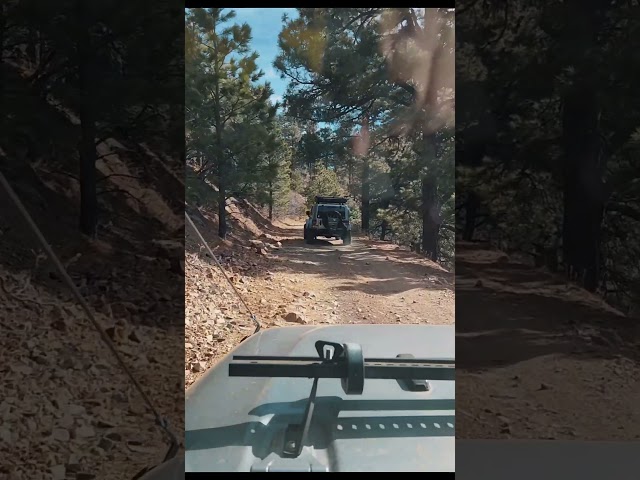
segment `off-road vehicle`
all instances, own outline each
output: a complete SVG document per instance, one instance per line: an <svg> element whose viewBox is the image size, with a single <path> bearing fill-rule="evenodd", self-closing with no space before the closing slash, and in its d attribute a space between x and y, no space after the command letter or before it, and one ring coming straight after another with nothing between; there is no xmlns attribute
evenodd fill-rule
<svg viewBox="0 0 640 480"><path fill-rule="evenodd" d="M332 197L316 196L316 202L311 209L307 212L308 218L304 226L304 238L306 243L311 243L318 237L342 239L344 245L349 245L351 242L351 233L350 210L347 204L348 199L341 197Z"/></svg>
<svg viewBox="0 0 640 480"><path fill-rule="evenodd" d="M382 471L455 472L455 332L453 326L362 324L358 325L294 326L263 330L245 340L185 392L185 472L287 472Z"/></svg>

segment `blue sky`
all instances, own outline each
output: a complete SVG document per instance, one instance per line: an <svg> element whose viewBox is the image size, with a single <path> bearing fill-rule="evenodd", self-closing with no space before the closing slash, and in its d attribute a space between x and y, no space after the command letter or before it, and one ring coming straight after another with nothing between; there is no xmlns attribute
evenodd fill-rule
<svg viewBox="0 0 640 480"><path fill-rule="evenodd" d="M286 80L280 79L279 75L275 70L272 65L278 53L278 36L282 28L281 16L285 13L291 18L297 18L297 12L295 8L233 8L237 15L231 22L238 23L248 23L252 30L251 48L259 53L257 63L259 68L263 70L265 74L260 81L269 81L273 90L272 101L280 101L286 89Z"/></svg>

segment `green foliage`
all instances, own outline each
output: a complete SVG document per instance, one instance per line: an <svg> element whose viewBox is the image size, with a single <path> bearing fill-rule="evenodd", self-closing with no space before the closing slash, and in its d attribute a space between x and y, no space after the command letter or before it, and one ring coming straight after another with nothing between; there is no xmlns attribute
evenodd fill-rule
<svg viewBox="0 0 640 480"><path fill-rule="evenodd" d="M212 174L225 177L234 170L233 165L245 166L263 147L269 139L266 125L273 117L275 113L267 101L272 92L268 84L255 84L264 74L256 68L257 53L248 51L251 34L249 25L226 24L235 17L234 11L223 13L223 9L207 9L191 9L186 15L187 42L186 47L187 58L185 77L186 91L185 95L188 160L194 160L197 156L202 159L198 167L199 173L205 175ZM245 179L241 176L233 179L233 187L237 186Z"/></svg>
<svg viewBox="0 0 640 480"><path fill-rule="evenodd" d="M465 105L475 106L458 114L456 140L462 164L457 173L457 189L466 194L457 198L459 211L458 226L478 239L487 239L509 249L533 254L540 263L553 270L576 268L573 250L582 251L586 245L596 245L590 257L580 260L597 267L596 289L622 310L640 302L640 272L635 261L640 253L640 185L637 179L637 127L640 123L639 101L632 72L640 62L639 50L628 42L628 33L639 29L640 21L637 8L626 4L612 11L598 4L590 9L567 11L576 4L552 2L532 3L517 2L509 7L508 17L503 9L477 3L458 16L459 39L456 51L456 79ZM587 217L588 201L578 202L576 209L566 206L575 193L569 187L589 183L591 196L599 202L588 233L582 232L574 245L569 247L574 225ZM574 132L587 130L581 124L589 114L576 114L576 110L589 105L594 104L596 130L579 139ZM570 159L579 148L579 168L571 169ZM494 41L479 45L474 39L487 36L490 31ZM601 171L589 167L591 158L596 158ZM579 101L572 107L569 101L577 91Z"/></svg>
<svg viewBox="0 0 640 480"><path fill-rule="evenodd" d="M451 232L446 228L453 225L453 209L448 207L453 197L454 168L453 146L450 130L451 115L442 118L432 112L448 111L445 104L452 98L453 78L452 12L429 9L424 17L419 9L339 8L300 8L298 19L286 21L279 40L281 51L273 65L290 81L284 100L288 114L306 127L299 144L295 165L312 171L319 165L341 179L340 188L358 200L363 225L367 224L370 233L400 233L394 236L401 243L412 243L435 232L437 244L441 238L446 243L447 252L430 252L440 260L451 259L453 250ZM440 150L428 152L423 148L424 139L435 133L439 137ZM428 198L423 196L422 181L435 183L435 193ZM431 60L432 80L423 78L425 61ZM426 82L435 87L425 95L414 86ZM370 140L356 140L363 124ZM422 216L422 209L437 211L436 215ZM354 151L354 140L362 145L363 151ZM315 191L313 179L306 193ZM435 225L423 225L432 218Z"/></svg>
<svg viewBox="0 0 640 480"><path fill-rule="evenodd" d="M276 110L268 101L272 91L268 83L262 84L257 83L264 74L256 66L257 52L250 52L251 29L246 23L241 25L229 23L235 16L233 11L226 12L220 8L189 9L185 15L185 29L186 33L185 50L186 61L185 74L185 112L187 160L196 170L199 176L213 180L219 188L220 235L224 237L226 230L225 210L221 207L230 196L243 196L255 194L265 172L277 176L277 170L269 165L277 148L273 130ZM273 183L276 178L271 178L267 181Z"/></svg>
<svg viewBox="0 0 640 480"><path fill-rule="evenodd" d="M307 180L305 176L301 170L292 168L290 171L290 187L293 191L298 192L302 192L306 188Z"/></svg>
<svg viewBox="0 0 640 480"><path fill-rule="evenodd" d="M120 134L125 128L128 135L134 137L156 133L166 135L168 122L182 122L182 112L177 111L183 96L175 96L176 88L182 81L184 66L173 58L170 52L180 53L181 29L168 19L174 12L155 4L131 3L124 6L114 0L87 3L81 8L69 1L51 2L44 0L28 0L16 3L15 18L9 23L29 25L26 29L13 28L14 38L5 38L9 44L25 46L15 50L14 54L34 68L30 81L45 95L50 94L78 114L87 101L95 115L99 138ZM171 139L173 151L178 153L184 139ZM152 35L155 41L149 44L147 35ZM84 79L78 74L82 70Z"/></svg>
<svg viewBox="0 0 640 480"><path fill-rule="evenodd" d="M258 155L262 155L263 160L258 170L259 175L255 182L258 193L257 198L260 203L269 205L269 215L272 219L274 207L277 211L285 210L287 205L290 201L291 181L291 163L292 151L290 147L284 139L283 130L287 126L280 118L273 131L271 141L265 145L266 150Z"/></svg>
<svg viewBox="0 0 640 480"><path fill-rule="evenodd" d="M168 157L180 158L184 143L178 124L183 123L182 96L179 87L184 75L184 65L179 61L182 45L182 28L174 23L176 11L161 5L143 2L124 3L114 0L87 2L25 0L4 2L0 11L0 53L3 72L0 79L4 115L0 121L0 141L6 154L13 156L11 149L23 141L48 157L59 155L75 160L75 169L67 172L80 183L80 228L83 233L94 237L102 207L108 201L99 195L111 191L98 182L101 176L96 167L98 145L108 138L118 138L125 148L152 138ZM10 97L16 97L16 91L9 88L7 73L20 69L20 81L34 98L57 103L80 125L63 139L49 129L57 128L50 124L33 127L34 115L23 105L10 114ZM25 139L28 131L39 131L36 138Z"/></svg>
<svg viewBox="0 0 640 480"><path fill-rule="evenodd" d="M188 158L200 175L223 185L226 195L244 196L269 206L271 212L287 211L286 204L301 194L310 206L317 195L351 196L352 221L366 226L373 235L384 233L403 245L434 240L436 245L429 253L436 260L449 261L452 254L454 152L448 117L442 116L452 98L452 72L446 72L447 62L451 63L453 21L444 11L415 9L345 8L300 8L297 20L285 20L279 39L280 53L273 64L289 82L284 101L285 115L275 117L264 100L269 85L257 85L262 73L255 70L256 55L249 52L250 29L245 25L231 25L233 16L218 9L196 9L187 15L185 47ZM432 79L424 78L424 59L431 62ZM434 84L433 91L420 92L417 84ZM252 104L245 112L236 111L237 106Z"/></svg>
<svg viewBox="0 0 640 480"><path fill-rule="evenodd" d="M218 202L216 191L203 179L198 177L191 168L187 167L185 174L185 198L188 203L199 207L202 206L217 208L217 200Z"/></svg>
<svg viewBox="0 0 640 480"><path fill-rule="evenodd" d="M357 229L361 221L362 214L358 204L351 198L347 203L350 209L350 219L353 226L352 228Z"/></svg>
<svg viewBox="0 0 640 480"><path fill-rule="evenodd" d="M314 204L316 196L342 196L346 195L344 187L339 177L335 171L322 167L318 167L314 172L312 176L305 192L307 200L307 205L310 206Z"/></svg>

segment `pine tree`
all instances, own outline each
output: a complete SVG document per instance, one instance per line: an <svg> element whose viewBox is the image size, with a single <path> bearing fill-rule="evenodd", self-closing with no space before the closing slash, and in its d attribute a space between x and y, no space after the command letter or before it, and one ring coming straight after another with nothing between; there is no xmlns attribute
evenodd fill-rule
<svg viewBox="0 0 640 480"><path fill-rule="evenodd" d="M236 192L245 190L253 183L250 177L255 171L253 162L266 134L260 124L271 121L275 113L268 100L272 92L268 83L255 85L264 74L256 66L257 52L250 53L251 30L248 24L227 24L236 16L233 11L224 12L218 8L192 9L186 14L187 46L190 55L186 73L186 83L187 139L190 161L198 163L198 173L202 178L213 177L218 189L219 236L224 238L227 232L226 211L226 201Z"/></svg>

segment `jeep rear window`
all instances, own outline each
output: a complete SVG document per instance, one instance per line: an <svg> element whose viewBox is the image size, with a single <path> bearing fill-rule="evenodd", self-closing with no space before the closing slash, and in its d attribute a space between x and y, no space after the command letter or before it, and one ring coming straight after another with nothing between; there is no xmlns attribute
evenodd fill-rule
<svg viewBox="0 0 640 480"><path fill-rule="evenodd" d="M324 213L332 211L339 211L343 219L346 215L346 210L344 206L319 205L317 211L317 216L319 216L323 213Z"/></svg>

